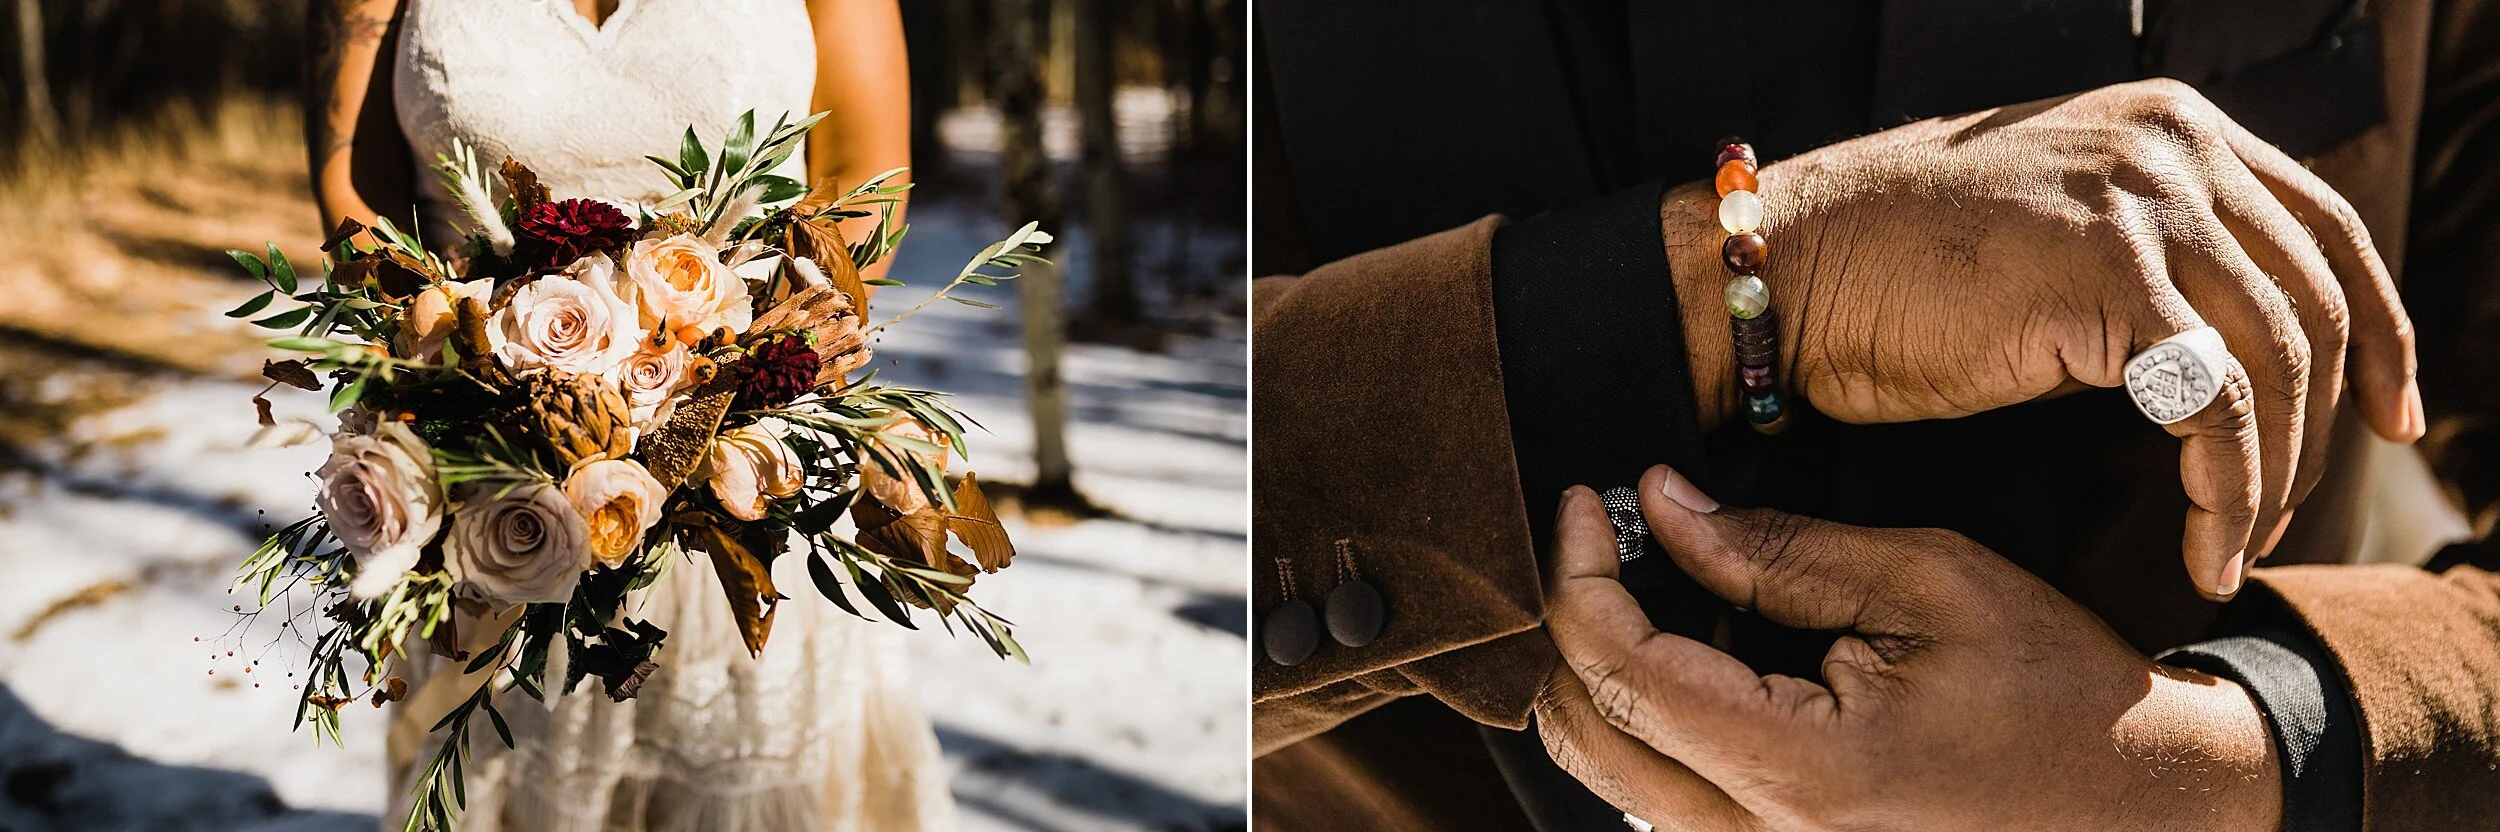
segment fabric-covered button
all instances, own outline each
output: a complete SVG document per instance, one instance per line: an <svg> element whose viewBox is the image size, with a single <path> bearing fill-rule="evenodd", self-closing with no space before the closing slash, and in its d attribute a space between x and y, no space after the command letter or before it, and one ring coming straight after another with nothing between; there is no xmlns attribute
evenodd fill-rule
<svg viewBox="0 0 2500 832"><path fill-rule="evenodd" d="M1261 635L1262 647L1269 660L1283 666L1295 666L1310 658L1318 648L1319 628L1318 616L1310 604L1299 599L1290 599L1268 611Z"/></svg>
<svg viewBox="0 0 2500 832"><path fill-rule="evenodd" d="M1385 608L1381 594L1364 580L1352 579L1340 584L1330 595L1326 604L1326 624L1332 638L1341 644L1350 647L1363 647L1374 641L1380 635L1385 618Z"/></svg>

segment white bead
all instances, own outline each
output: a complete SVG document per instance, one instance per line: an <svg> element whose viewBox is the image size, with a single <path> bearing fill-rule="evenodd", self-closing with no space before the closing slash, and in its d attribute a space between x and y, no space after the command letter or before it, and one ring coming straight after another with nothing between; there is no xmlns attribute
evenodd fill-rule
<svg viewBox="0 0 2500 832"><path fill-rule="evenodd" d="M1764 207L1760 199L1752 192L1739 190L1730 192L1722 198L1718 208L1718 216L1724 230L1731 235L1758 231L1763 223Z"/></svg>
<svg viewBox="0 0 2500 832"><path fill-rule="evenodd" d="M1728 311L1735 317L1742 319L1751 319L1760 315L1767 307L1769 298L1767 286L1756 276L1744 275L1732 279L1725 289L1724 300Z"/></svg>

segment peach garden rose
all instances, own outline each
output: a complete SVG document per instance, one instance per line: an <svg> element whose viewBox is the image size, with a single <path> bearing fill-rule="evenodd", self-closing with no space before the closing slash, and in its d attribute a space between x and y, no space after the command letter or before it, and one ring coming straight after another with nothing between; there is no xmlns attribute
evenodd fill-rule
<svg viewBox="0 0 2500 832"><path fill-rule="evenodd" d="M659 522L668 492L642 465L629 460L601 460L582 465L568 475L561 486L564 494L584 519L590 553L599 563L619 567L642 539L645 532Z"/></svg>
<svg viewBox="0 0 2500 832"><path fill-rule="evenodd" d="M695 475L705 481L730 514L742 520L753 521L765 518L770 499L793 496L801 488L803 475L796 456L782 439L787 427L781 420L768 418L723 434L714 440Z"/></svg>
<svg viewBox="0 0 2500 832"><path fill-rule="evenodd" d="M481 278L477 280L445 282L428 287L409 302L396 345L401 356L429 362L440 361L445 344L456 326L456 309L460 300L467 298L488 299L493 289L493 280Z"/></svg>
<svg viewBox="0 0 2500 832"><path fill-rule="evenodd" d="M657 240L641 240L631 246L626 256L620 293L636 303L641 313L641 323L646 329L664 327L672 331L690 326L707 333L720 326L742 331L752 322L753 313L746 282L721 260L721 250L694 235L681 234Z"/></svg>

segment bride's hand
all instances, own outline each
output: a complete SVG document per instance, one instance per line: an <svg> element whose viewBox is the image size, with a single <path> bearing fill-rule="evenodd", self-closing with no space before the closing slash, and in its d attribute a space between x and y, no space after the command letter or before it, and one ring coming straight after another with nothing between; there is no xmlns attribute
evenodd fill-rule
<svg viewBox="0 0 2500 832"><path fill-rule="evenodd" d="M2083 388L2118 386L2128 358L2157 341L2201 325L2217 328L2234 357L2214 404L2167 429L2183 440L2182 478L2193 503L2183 545L2191 579L2207 596L2230 596L2318 477L2350 346L2355 397L2379 436L2406 443L2423 431L2410 326L2384 265L2351 206L2293 159L2248 133L2186 85L2158 79L1897 128L1771 164L1758 175L1770 252L1763 273L1782 332L1780 376L1817 411L1845 422L1885 422L1958 417ZM1702 184L1669 192L1663 215L1703 418L1712 424L1736 412L1736 371L1721 294L1730 275L1720 261L1715 192Z"/></svg>

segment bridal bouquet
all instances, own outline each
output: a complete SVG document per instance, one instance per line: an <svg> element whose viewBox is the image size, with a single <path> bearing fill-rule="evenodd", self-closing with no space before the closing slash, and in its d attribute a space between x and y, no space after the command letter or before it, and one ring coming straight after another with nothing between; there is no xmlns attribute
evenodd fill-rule
<svg viewBox="0 0 2500 832"><path fill-rule="evenodd" d="M949 458L964 453L963 420L934 392L880 383L865 368L873 335L939 298L961 285L1009 279L1052 238L1029 224L981 252L937 295L892 320L871 326L864 268L889 255L906 231L894 222L899 169L837 192L772 174L821 115L758 132L750 111L714 153L690 129L676 158L650 157L675 191L655 204L623 208L592 199L556 199L520 161L505 160L490 179L470 148L459 147L436 168L475 226L461 250L440 256L388 221L344 224L327 240L328 279L306 289L282 252L232 254L271 288L228 314L292 334L270 344L303 357L264 365L271 382L326 393L340 423L318 478L314 514L279 530L242 564L237 590L270 601L300 586L316 600L289 620L312 644L296 721L335 743L342 704L405 697L408 681L394 674L400 651L429 650L460 664L480 685L433 728L450 733L420 777L408 828L447 828L463 803L469 722L482 712L508 746L512 737L491 696L508 685L540 699L595 677L607 697L630 699L661 660L666 631L630 616L624 600L671 568L715 569L748 650L764 648L781 595L770 574L775 560L803 548L813 585L831 603L859 615L850 595L905 628L915 606L976 635L1001 656L1023 657L1008 623L965 597L976 575L1006 567L1015 552L971 472L949 478ZM490 648L454 635L455 610L499 633ZM851 243L836 223L871 217L876 231ZM265 429L276 428L267 398L256 397Z"/></svg>

